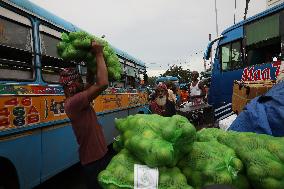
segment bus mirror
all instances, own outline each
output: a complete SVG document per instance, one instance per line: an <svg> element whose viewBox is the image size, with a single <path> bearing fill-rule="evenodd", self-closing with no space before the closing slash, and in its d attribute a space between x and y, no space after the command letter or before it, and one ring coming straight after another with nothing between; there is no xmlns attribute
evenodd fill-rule
<svg viewBox="0 0 284 189"><path fill-rule="evenodd" d="M210 41L204 54L204 58L205 60L209 60L212 48L213 44L220 39L224 37L222 35L220 36L215 39L211 41Z"/></svg>
<svg viewBox="0 0 284 189"><path fill-rule="evenodd" d="M204 58L205 60L209 60L210 56L210 53L212 49L212 43L211 41L208 45L206 50L204 54Z"/></svg>

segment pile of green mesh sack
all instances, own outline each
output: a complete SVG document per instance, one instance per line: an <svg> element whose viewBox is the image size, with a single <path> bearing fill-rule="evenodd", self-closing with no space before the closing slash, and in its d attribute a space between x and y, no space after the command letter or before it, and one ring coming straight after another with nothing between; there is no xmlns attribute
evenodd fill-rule
<svg viewBox="0 0 284 189"><path fill-rule="evenodd" d="M120 148L124 148L123 147L127 149L137 158L146 165L150 167L154 167L167 166L171 167L175 166L182 156L188 153L191 145L195 139L196 133L195 127L184 117L177 115L170 117L165 117L154 114L150 115L142 114L138 114L136 115L132 115L122 119L115 119L116 127L121 133L121 138L114 144Z"/></svg>
<svg viewBox="0 0 284 189"><path fill-rule="evenodd" d="M234 151L234 150L226 146L215 141L209 142L194 142L190 151L179 163L178 166L186 176L189 183L197 189L207 185L216 184L222 184L231 185L235 186L240 189L248 189L249 187L248 181L246 179L243 174L243 164L239 158L238 159Z"/></svg>
<svg viewBox="0 0 284 189"><path fill-rule="evenodd" d="M214 128L203 129L197 132L187 119L181 116L163 117L156 115L140 115L130 116L124 119L116 119L116 127L122 133L116 139L113 145L116 150L120 152L118 158L124 153L125 161L131 162L131 165L121 161L120 165L123 167L128 167L129 172L122 173L124 169L117 167L112 172L113 164L113 160L107 169L101 173L99 178L102 185L105 189L111 186L114 188L121 188L119 182L126 183L133 183L133 163L145 164L151 167L158 167L161 175L160 176L159 188L178 188L170 183L177 183L181 181L186 184L185 177L188 184L197 189L207 186L217 184L231 185L237 189L284 189L284 137L275 137L267 135L252 133L243 133L231 131L225 131ZM132 160L126 160L128 156ZM115 184L109 181L115 180ZM173 176L180 175L180 178ZM120 174L115 172L120 170ZM185 185L181 188L187 188ZM131 188L132 184L127 187ZM166 172L165 176L162 172Z"/></svg>
<svg viewBox="0 0 284 189"><path fill-rule="evenodd" d="M275 137L267 135L261 134L251 133L247 133L229 132L220 134L217 138L219 142L230 147L235 150L236 153L243 163L245 165L247 177L254 188L261 189L284 189L284 137Z"/></svg>
<svg viewBox="0 0 284 189"><path fill-rule="evenodd" d="M68 34L66 33L62 33L62 40L57 46L58 53L61 58L66 61L85 62L88 68L92 69L92 72L96 74L96 59L94 55L91 51L91 44L93 40L96 40L99 44L103 45L103 53L106 63L108 71L109 78L117 80L121 78L122 69L118 57L115 52L107 42L101 39L82 31L72 32Z"/></svg>
<svg viewBox="0 0 284 189"><path fill-rule="evenodd" d="M275 137L267 135L262 134L250 133L236 132L232 131L226 132L222 130L216 129L203 129L197 133L197 140L204 142L217 142L226 146L229 148L234 150L236 155L242 162L244 166L244 173L241 171L240 173L244 175L248 180L252 188L257 189L280 189L284 188L284 137Z"/></svg>
<svg viewBox="0 0 284 189"><path fill-rule="evenodd" d="M101 186L105 189L134 189L134 164L141 164L141 162L136 158L126 149L122 149L117 155L113 157L113 158L105 170L101 172L98 177L98 180ZM177 167L170 168L164 167L159 167L159 180L158 189L194 189L187 184L186 178Z"/></svg>

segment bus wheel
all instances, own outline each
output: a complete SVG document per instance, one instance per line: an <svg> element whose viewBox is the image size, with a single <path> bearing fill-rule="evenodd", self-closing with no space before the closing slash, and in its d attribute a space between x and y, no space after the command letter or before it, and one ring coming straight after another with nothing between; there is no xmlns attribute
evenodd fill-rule
<svg viewBox="0 0 284 189"><path fill-rule="evenodd" d="M145 114L144 111L139 111L138 114ZM1 188L0 187L0 189L1 189Z"/></svg>
<svg viewBox="0 0 284 189"><path fill-rule="evenodd" d="M5 159L1 158L0 159L0 189L19 189L19 187L16 170L15 170L14 166L10 163L11 162Z"/></svg>

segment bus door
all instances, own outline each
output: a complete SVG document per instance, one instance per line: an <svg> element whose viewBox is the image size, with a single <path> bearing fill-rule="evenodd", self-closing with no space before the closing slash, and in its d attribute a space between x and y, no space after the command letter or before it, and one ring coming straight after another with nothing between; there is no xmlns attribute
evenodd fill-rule
<svg viewBox="0 0 284 189"><path fill-rule="evenodd" d="M41 96L42 106L45 112L44 119L45 124L42 130L42 179L43 181L47 179L51 176L61 171L79 161L77 152L78 146L72 130L71 124L64 111L64 102L65 98L64 93L62 91L52 95L45 95ZM57 55L57 45L60 41L61 32L48 25L40 25L40 36L41 62L41 74L43 84L51 87L63 88L59 84L59 73L62 68L67 67L76 67L74 63L64 61Z"/></svg>
<svg viewBox="0 0 284 189"><path fill-rule="evenodd" d="M232 113L231 106L232 91L233 81L240 79L242 74L242 70L244 66L242 59L242 38L241 40L242 32L242 28L238 28L224 35L224 38L220 40L216 54L214 66L212 76L212 81L210 90L209 94L210 96L209 103L211 102L215 109L215 114L216 118L221 118L219 117L226 116Z"/></svg>

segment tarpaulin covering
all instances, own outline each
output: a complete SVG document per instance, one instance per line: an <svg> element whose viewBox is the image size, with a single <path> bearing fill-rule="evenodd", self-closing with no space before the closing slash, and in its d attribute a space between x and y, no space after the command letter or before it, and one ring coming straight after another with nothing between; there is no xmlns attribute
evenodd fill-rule
<svg viewBox="0 0 284 189"><path fill-rule="evenodd" d="M246 105L244 109L232 124L229 129L230 130L238 131L243 132L252 132L266 134L274 136L284 136L284 82L282 81L271 89L264 95L254 98L250 103Z"/></svg>

